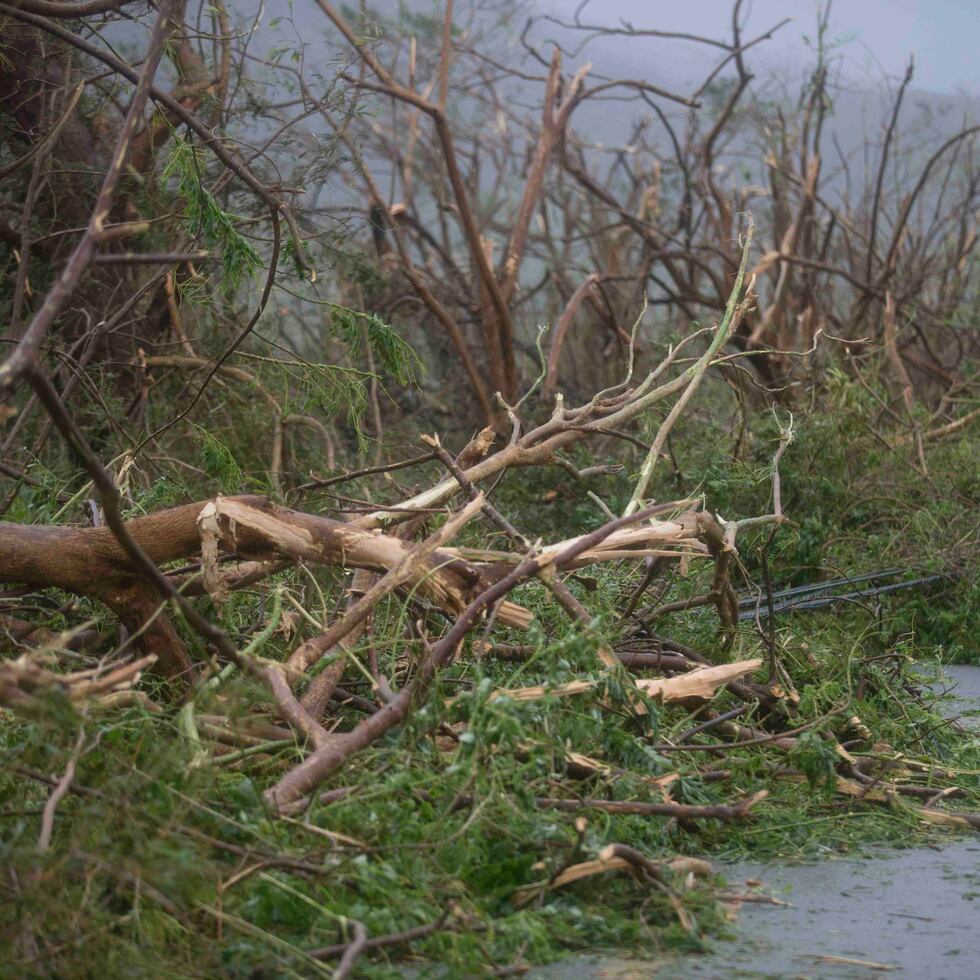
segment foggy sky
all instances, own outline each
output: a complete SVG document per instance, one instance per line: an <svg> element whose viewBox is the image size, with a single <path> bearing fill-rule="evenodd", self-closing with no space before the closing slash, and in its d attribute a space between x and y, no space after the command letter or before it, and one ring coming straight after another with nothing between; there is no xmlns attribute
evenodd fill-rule
<svg viewBox="0 0 980 980"><path fill-rule="evenodd" d="M915 59L914 91L980 97L980 60L976 57L980 31L980 0L835 0L831 9L830 41L835 44L846 76L862 87L894 86L904 73L910 54ZM769 71L784 77L813 60L805 38L814 36L818 0L747 0L743 5L743 38L749 39L788 17L792 20L772 38L751 50L751 69L756 75ZM613 25L625 19L635 26L703 34L727 41L730 37L731 0L590 0L581 15L584 21ZM640 77L655 78L670 84L698 80L715 61L718 50L675 40L619 37L592 42L587 56L599 69L603 53L620 66L643 69ZM263 10L256 42L261 46L288 39L314 46L335 33L313 0L237 0L233 8L241 23L259 9ZM445 0L369 0L368 8L393 14L399 7L441 16ZM524 0L517 5L531 15L550 12L569 20L582 0ZM457 0L457 23L464 21L467 2ZM546 38L549 30L544 24L536 36ZM284 20L273 29L269 25L276 16Z"/></svg>
<svg viewBox="0 0 980 980"><path fill-rule="evenodd" d="M980 39L980 0L836 0L831 11L830 39L841 42L840 50L850 76L867 81L881 81L883 74L893 82L903 75L910 53L915 59L914 88L931 92L980 96L980 63L977 58L977 44ZM722 39L729 35L730 0L591 0L581 15L584 21L610 24L624 19L636 26L704 34ZM749 0L744 6L745 38L757 35L787 16L793 18L774 38L755 48L751 59L757 72L761 65L782 72L807 60L808 51L802 35L814 36L817 0ZM688 73L694 78L711 57L705 49L671 40L630 40L631 48L643 43L648 57L657 64L658 74L683 80ZM569 19L581 0L541 0L537 6Z"/></svg>

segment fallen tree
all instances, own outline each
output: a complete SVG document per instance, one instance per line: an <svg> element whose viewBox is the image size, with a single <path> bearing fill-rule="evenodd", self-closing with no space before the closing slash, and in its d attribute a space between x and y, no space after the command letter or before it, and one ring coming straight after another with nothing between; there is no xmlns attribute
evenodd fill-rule
<svg viewBox="0 0 980 980"><path fill-rule="evenodd" d="M574 408L559 397L550 420L527 429L517 406L503 405L512 426L508 445L491 453L495 432L484 429L454 458L435 437L425 439L448 472L445 480L396 504L342 521L282 506L260 497L217 497L123 521L116 487L42 381L38 389L66 436L75 443L102 495L107 525L87 528L0 525L0 581L95 598L113 610L133 637L119 648L125 665L132 644L157 671L191 688L182 715L193 731L196 700L219 685L233 666L263 683L274 706L268 737L286 737L283 720L311 751L267 790L266 799L275 810L291 813L350 760L407 719L429 696L434 680L460 653L475 626L527 628L533 613L508 597L525 582L539 579L577 628L588 629L592 616L559 577L592 563L632 559L662 570L665 562L711 561L715 567L710 592L640 614L623 638L649 636L648 622L701 605L715 606L723 631L735 629L740 607L730 579L740 528L782 524L778 460L789 439L783 438L772 469L774 513L738 523L722 523L691 499L651 506L644 500L652 472L671 429L752 304L751 284L741 296L751 243L750 225L725 315L708 337L705 351L669 378L682 350L700 335L688 337L634 387L631 377ZM670 397L675 401L655 436L624 515L583 536L549 545L526 536L498 511L478 487L514 468L559 464L575 470L559 453L578 442L612 433ZM635 650L598 645L596 668L605 673L660 668L665 678L637 680L629 702L633 713L645 713L644 698L701 706L723 688L746 700L746 706L709 719L695 730L731 736L737 746L763 744L791 751L801 730L792 725L793 683L770 643L767 685L746 679L763 664L763 659L712 665L692 651L659 638L637 658ZM347 609L278 662L262 656L258 640L241 649L193 605L195 596L206 595L219 607L236 591L298 562L357 570ZM401 690L374 674L383 702L349 731L326 730L323 713L341 688L349 656L382 598L396 593L449 621L449 628L430 643L427 631L441 628L429 618L414 625L403 641L418 648ZM477 517L488 520L510 541L512 551L453 547L452 538ZM520 701L583 694L602 688L602 682L584 679L559 686L499 690L492 697ZM172 620L174 612L201 635L211 659L195 662ZM735 723L753 701L770 724L781 715L790 725L772 731ZM446 520L416 544L411 539L433 514ZM648 574L628 603L630 613L652 579ZM695 743L663 746L663 751L698 751ZM576 764L599 772L603 763L581 757ZM843 748L839 756L849 778L851 758ZM469 498L460 510L451 509L454 496ZM175 569L166 566L191 559L195 564Z"/></svg>
<svg viewBox="0 0 980 980"><path fill-rule="evenodd" d="M630 558L684 558L712 553L720 582L713 595L720 611L735 601L727 575L728 553L734 545L735 525L725 532L711 519L697 518L689 502L638 510L663 439L751 305L751 289L741 298L752 240L751 221L725 315L712 333L705 351L671 380L660 381L687 342L680 344L634 388L630 377L578 408L566 408L560 397L550 420L526 433L517 409L504 403L513 426L509 446L478 461L471 458L490 446L490 433L483 433L459 455L472 463L464 472L433 440L451 471L446 480L395 507L343 523L244 497L198 502L127 522L122 520L117 489L24 347L24 367L11 357L8 377L31 376L57 424L82 457L101 494L108 527L78 529L2 526L0 581L52 587L98 599L114 610L137 636L139 645L169 677L194 673L186 649L159 602L171 603L221 656L264 681L282 716L318 751L268 793L275 806L289 805L334 772L350 755L402 721L435 672L451 660L468 631L490 610L501 625L526 626L530 617L506 597L513 588L532 577L542 577L573 620L588 621L587 613L555 573L596 561ZM584 537L547 548L522 537L492 506L487 513L529 554L521 560L507 554L484 555L479 563L445 548L449 539L487 504L474 485L513 467L554 463L558 451L590 436L612 431L674 394L679 398L654 441L625 516ZM338 622L294 652L284 665L259 661L237 649L223 630L204 619L160 565L201 554L203 585L216 601L223 601L235 582L250 583L285 560L303 560L385 574ZM424 658L413 683L348 736L329 738L317 716L342 675L342 663L300 702L293 694L306 669L353 636L380 597L399 588L413 590L456 620L450 630ZM446 502L459 492L469 492L470 503L420 546L378 530L399 515L414 516ZM230 556L257 563L226 578L220 570L219 546ZM618 663L610 651L599 651L607 669ZM677 512L669 521L651 520L666 509Z"/></svg>
<svg viewBox="0 0 980 980"><path fill-rule="evenodd" d="M336 135L368 190L381 267L400 283L446 333L471 382L455 402L474 402L489 425L456 451L458 433L422 436L426 450L413 459L375 465L336 474L333 429L259 371L307 371L294 387L307 392L313 365L272 338L273 358L248 347L275 285L288 285L279 264L287 230L297 278L313 280L285 186L259 180L219 127L196 115L206 89L229 90L226 60L213 81L195 78L182 4L159 3L138 68L56 23L63 15L113 15L120 5L95 3L64 12L36 1L0 6L0 15L52 38L136 86L115 133L99 193L79 225L32 241L32 190L23 203L16 270L15 330L0 371L3 472L15 485L4 506L30 498L17 520L0 524L0 582L7 586L1 623L0 706L11 729L55 716L77 738L61 770L12 763L14 789L44 795L36 858L51 851L61 801L127 805L149 782L140 758L124 768L122 794L95 790L80 774L117 717L178 760L155 802L124 816L152 827L132 848L141 857L171 838L191 839L242 864L223 868L213 902L182 907L123 862L72 845L57 875L92 882L115 874L140 901L157 902L186 935L205 912L225 927L260 936L223 904L227 893L252 876L277 889L270 867L347 886L338 852L376 861L386 848L436 848L465 837L487 806L503 811L477 833L490 838L524 812L553 814L512 848L560 853L542 884L534 874L492 888L519 905L613 869L666 898L684 931L696 931L678 896L707 865L684 854L655 859L624 843L586 842L589 819L645 821L661 850L701 827L754 820L780 785L808 782L850 806L885 807L943 827L976 828L976 815L938 807L964 791L958 774L902 755L856 714L850 659L822 692L819 660L786 656L773 627L778 598L767 561L776 530L784 527L779 462L794 433L778 416L778 447L768 467L772 501L739 522L711 512L701 495L654 503L655 471L709 374L732 383L745 429L742 364L757 365L765 397L776 397L782 357L807 362L826 322L852 340L884 309L887 362L900 381L909 426L916 406L889 287L931 257L905 254L902 214L881 260L876 202L868 236L819 200L819 161L795 163L812 121L772 166L780 220L767 222L768 248L754 271L769 286L757 311L750 218L739 240L740 191L715 179L720 138L748 84L736 3L732 39L719 47L738 75L714 125L677 156L687 205L671 230L656 206L661 182L620 161L639 200L622 201L589 171L594 161L568 125L577 104L613 87L667 98L641 82L586 84L586 68L564 81L557 52L547 64L541 134L532 137L528 178L496 269L488 236L500 218L480 218L460 169L444 88L454 50L451 4L444 24L439 98L399 82L329 3L319 5L367 68L352 84L410 110L410 139L438 163L414 183L397 147L407 206L383 198L344 123ZM398 798L437 811L426 832L458 812L467 815L444 841L372 840L303 819L297 832L329 839L327 856L260 851L225 829L256 784L253 810L272 837L309 811L331 824L331 811L366 798L389 778ZM531 229L557 203L545 177L552 163L590 206L562 205L572 233L607 250L579 284L555 283L562 302L551 337L538 336L538 381L520 376L535 354L515 325L536 291L519 275L524 257L555 260L557 236ZM233 263L259 260L238 228L254 227L215 203L232 180L249 189L267 210L266 282L250 316L222 307L219 353L184 328L179 297L200 283L197 268L221 258L230 297L238 286ZM619 516L594 492L589 520L562 524L547 542L524 514L506 514L497 483L520 472L553 487L615 470L593 459L614 440L643 450ZM148 353L138 342L119 360L136 388L123 420L145 423L175 381L182 386L178 412L157 427L125 433L113 403L99 404L108 427L119 424L124 454L112 461L104 434L70 400L101 349L130 327L144 293L159 301L148 324L168 335ZM262 496L231 493L253 485L238 471L216 495L179 442L199 429L191 410L225 410L244 389L260 408L230 427L248 441L261 423ZM121 219L130 177L153 175L153 150L173 138L174 158L163 173L212 237L198 250L198 230L167 226L184 251L119 252L113 243L149 228ZM446 909L423 926L371 935L341 908L339 935L294 955L305 965L337 956L343 976L366 951L479 927L443 893ZM384 431L373 358L400 346L394 330L336 303L328 307L371 368L360 379L373 400L375 437ZM712 324L688 333L655 364L636 341L648 300ZM94 271L158 265L170 271L148 277L87 324ZM948 421L961 401L960 381L951 375L933 422L905 434L925 469L925 442L959 434L976 412ZM199 773L242 774L242 784L221 783L223 809L191 800L206 829L168 809ZM597 370L595 339L575 335L573 320L589 309L622 352L626 376ZM146 464L145 491L158 469L194 473L193 488L162 499L129 491L129 469ZM29 303L28 257L36 263L51 236L71 242L45 293ZM70 483L49 491L30 466L61 435ZM315 476L288 470L289 438L300 425L316 435ZM410 188L429 183L445 222L442 242L422 228ZM704 610L718 622L711 642L681 642L671 617ZM840 323L818 303L819 285L851 283L855 309ZM576 347L596 362L580 375L605 379L573 398L562 365ZM313 496L369 475L391 480L369 499ZM474 770L442 799L420 783L468 761ZM752 585L741 550L749 534L764 578L741 602L732 579ZM46 136L9 166L32 166L33 189L47 176ZM164 51L172 49L182 82L168 95L153 81ZM180 122L223 166L211 181L191 144L175 139ZM19 922L20 962L36 966L38 921ZM12 870L11 891L51 889L33 868ZM478 785L499 758L519 761L505 784ZM937 324L966 287L957 283L926 312ZM860 679L889 693L902 655L885 652L890 676ZM964 238L931 251L965 261L976 241ZM334 112L298 75L305 111ZM404 491L393 475L424 464L426 482ZM805 111L822 119L824 80L816 78ZM231 37L218 3L212 38L218 53ZM52 142L79 102L73 95L48 131ZM829 263L836 248L867 269L859 273ZM481 373L460 322L480 333ZM909 276L896 308L907 310L920 288ZM419 139L419 113L433 121L433 146ZM823 208L832 216L822 237L811 221ZM461 243L476 275L455 268ZM898 706L921 695L903 679ZM496 658L517 665L506 678L491 669ZM675 462L676 494L693 489ZM689 574L704 590L670 589ZM33 436L32 452L20 455L18 433ZM578 836L555 847L554 826ZM19 799L4 815L31 818ZM106 905L132 908L112 893Z"/></svg>

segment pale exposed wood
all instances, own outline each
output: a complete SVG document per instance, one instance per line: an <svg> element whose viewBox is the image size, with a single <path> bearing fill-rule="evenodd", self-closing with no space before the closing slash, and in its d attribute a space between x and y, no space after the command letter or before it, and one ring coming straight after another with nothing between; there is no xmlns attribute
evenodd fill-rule
<svg viewBox="0 0 980 980"><path fill-rule="evenodd" d="M640 679L635 680L636 686L650 697L663 702L683 700L687 698L711 698L718 688L759 668L764 663L760 657L751 660L711 667L700 668L674 678ZM587 680L578 680L555 686L538 685L522 688L497 690L490 695L491 700L506 698L516 701L533 701L548 697L566 697L579 695L594 690L602 682Z"/></svg>

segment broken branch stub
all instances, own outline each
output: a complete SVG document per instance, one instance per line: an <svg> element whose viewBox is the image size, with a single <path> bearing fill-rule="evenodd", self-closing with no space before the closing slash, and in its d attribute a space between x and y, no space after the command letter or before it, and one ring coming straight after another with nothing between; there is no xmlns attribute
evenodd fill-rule
<svg viewBox="0 0 980 980"><path fill-rule="evenodd" d="M459 559L450 551L442 552L439 547L419 550L398 538L362 529L348 524L270 504L260 508L233 498L217 497L203 508L199 527L202 533L202 549L208 538L218 539L229 551L252 557L285 556L321 564L364 569L387 573L400 568L398 586L409 587L447 612L457 612L465 607L474 589L486 584L485 572L477 565ZM504 603L498 615L504 624L523 628L529 624L530 613L511 603ZM483 506L466 513L467 520Z"/></svg>

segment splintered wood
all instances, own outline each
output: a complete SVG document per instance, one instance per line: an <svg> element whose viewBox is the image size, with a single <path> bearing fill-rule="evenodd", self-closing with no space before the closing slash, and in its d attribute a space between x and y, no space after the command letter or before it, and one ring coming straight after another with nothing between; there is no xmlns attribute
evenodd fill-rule
<svg viewBox="0 0 980 980"><path fill-rule="evenodd" d="M751 660L694 670L674 678L636 679L634 685L653 699L662 702L679 701L689 698L707 699L713 697L718 688L731 681L744 676L761 667L764 660L757 658ZM533 701L548 697L565 697L583 694L592 691L602 683L597 680L581 680L553 686L539 685L513 689L501 689L491 694L490 699L508 698L515 701Z"/></svg>

